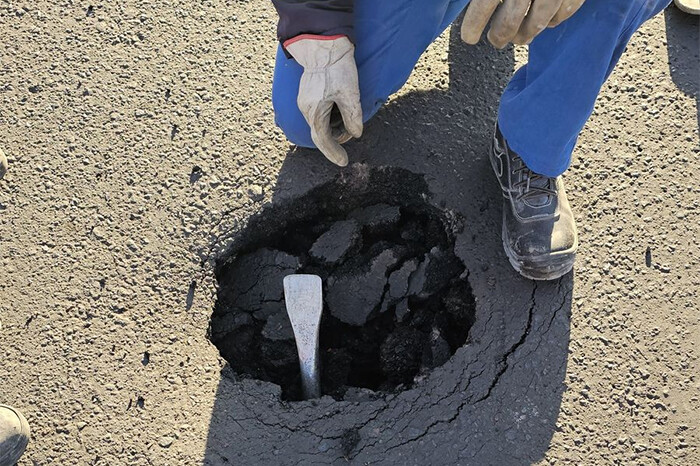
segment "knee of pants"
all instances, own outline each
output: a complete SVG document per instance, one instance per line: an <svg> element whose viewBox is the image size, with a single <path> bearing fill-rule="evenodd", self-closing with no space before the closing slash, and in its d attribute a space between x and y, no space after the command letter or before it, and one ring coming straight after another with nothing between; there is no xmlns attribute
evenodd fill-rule
<svg viewBox="0 0 700 466"><path fill-rule="evenodd" d="M589 3L596 4L593 10L597 10L594 14L599 14L611 17L616 20L621 25L624 30L632 30L632 32L644 22L657 14L670 4L672 0L598 0Z"/></svg>
<svg viewBox="0 0 700 466"><path fill-rule="evenodd" d="M298 146L309 148L315 148L311 135L310 128L303 116L299 111L294 102L293 106L287 105L280 107L276 106L273 98L273 106L275 114L275 123L284 133L289 142Z"/></svg>
<svg viewBox="0 0 700 466"><path fill-rule="evenodd" d="M297 100L299 89L299 83L304 69L293 60L286 57L280 45L277 52L272 91L272 101L276 125L281 128L288 140L293 144L304 147L315 148L311 136L310 128L298 107Z"/></svg>

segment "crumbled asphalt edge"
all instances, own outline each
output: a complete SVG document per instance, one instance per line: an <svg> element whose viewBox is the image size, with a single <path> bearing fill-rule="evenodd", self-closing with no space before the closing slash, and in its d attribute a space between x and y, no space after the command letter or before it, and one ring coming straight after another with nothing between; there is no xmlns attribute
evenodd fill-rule
<svg viewBox="0 0 700 466"><path fill-rule="evenodd" d="M554 283L535 285L530 281L510 279L503 283L488 284L479 278L472 280L471 275L483 273L477 269L467 277L472 285L477 303L477 314L468 344L456 352L448 363L434 371L421 385L399 394L365 403L337 402L328 397L294 404L279 401L280 388L270 383L238 379L224 366L216 406L226 406L225 411L215 410L210 425L218 427L210 431L208 457L230 458L235 453L222 445L230 444L230 438L249 441L244 452L235 456L280 462L279 454L285 454L282 464L300 464L305 460L344 464L348 458L359 464L369 463L406 464L403 460L390 456L401 452L417 462L433 459L433 452L422 446L429 442L461 448L457 455L478 463L479 459L490 463L500 458L512 458L500 436L482 437L493 430L497 419L499 426L512 420L503 418L517 410L503 410L503 403L520 403L539 383L552 393L533 404L543 417L555 421L563 386L555 382L564 380L570 316L559 311L570 306L571 279L566 277ZM368 177L368 167L356 164L340 176L342 183L352 185L354 177ZM467 235L459 232L457 255L467 262L472 246ZM350 453L343 446L343 436L350 430L356 431L361 438ZM518 426L513 431L511 442L514 447L530 441L529 434ZM496 416L488 425L468 424L470 418L484 419ZM500 273L512 273L505 262L490 265ZM521 356L525 351L534 360L523 364ZM518 377L531 381L526 386L512 380ZM281 439L272 446L267 440L271 435ZM539 451L547 447L532 445L531 451ZM421 190L420 197L427 198L426 190ZM526 374L522 374L523 365L529 365ZM530 337L533 328L539 329L534 337ZM543 322L549 323L543 331Z"/></svg>
<svg viewBox="0 0 700 466"><path fill-rule="evenodd" d="M483 419L507 417L503 404L523 405L523 410L529 408L521 393L536 388L543 378L530 367L523 367L521 362L536 354L535 367L552 355L566 349L561 347L561 334L568 332L568 315L560 313L570 298L570 288L564 292L564 299L555 300L560 289L571 285L561 280L559 286L537 287L531 284L531 293L514 315L515 319L506 319L501 323L516 322L518 341L484 341L467 346L445 366L453 367L436 370L424 386L373 402L359 403L334 402L327 397L316 401L290 404L276 402L277 393L270 392L269 385L244 381L229 387L234 393L229 393L231 410L221 420L243 428L233 430L246 438L273 435L284 437L284 442L276 442L274 451L284 451L291 459L283 464L296 464L305 458L321 453L324 463L342 463L347 457L361 464L402 464L393 454L410 451L410 458L418 464L422 458L430 459L432 455L423 445L434 443L459 446L477 464L485 464L499 457L493 449L502 450L503 445L489 444L499 438L477 440L479 433L491 430L493 425L469 425L469 418ZM342 441L348 430L356 430L361 439L349 454ZM261 444L248 450L246 457L274 458ZM557 373L555 379L563 379L566 363L564 359L551 368ZM557 416L558 404L553 402L552 406L539 406L552 410L546 417ZM561 393L563 386L540 388ZM518 419L500 419L501 424L515 423ZM527 332L528 322L538 332ZM522 435L527 435L528 423L524 423ZM517 436L513 436L513 444L518 445ZM502 351L502 344L507 344L506 352ZM540 306L540 302L552 304ZM475 444L481 448L469 448Z"/></svg>

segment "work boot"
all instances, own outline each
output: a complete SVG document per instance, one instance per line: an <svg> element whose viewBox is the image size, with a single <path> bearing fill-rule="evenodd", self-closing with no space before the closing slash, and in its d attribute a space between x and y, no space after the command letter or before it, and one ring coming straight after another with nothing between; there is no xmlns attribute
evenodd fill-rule
<svg viewBox="0 0 700 466"><path fill-rule="evenodd" d="M21 413L13 408L5 405L0 405L0 466L11 466L16 464L24 452L29 440L30 432L27 421Z"/></svg>
<svg viewBox="0 0 700 466"><path fill-rule="evenodd" d="M578 241L574 218L564 190L564 186L561 177L551 178L535 173L527 167L521 157L510 148L497 125L490 157L492 166L500 183L504 197L503 212L502 239L505 251L513 267L524 277L535 280L551 280L559 278L569 272L573 267Z"/></svg>

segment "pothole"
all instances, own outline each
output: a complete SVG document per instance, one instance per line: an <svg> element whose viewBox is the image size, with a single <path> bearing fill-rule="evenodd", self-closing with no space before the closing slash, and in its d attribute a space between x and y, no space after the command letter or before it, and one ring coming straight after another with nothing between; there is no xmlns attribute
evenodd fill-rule
<svg viewBox="0 0 700 466"><path fill-rule="evenodd" d="M320 337L322 392L339 400L363 401L410 388L435 368L443 365L466 340L474 319L475 304L464 266L454 252L455 236L461 226L455 216L427 202L427 188L423 177L401 169L367 169L361 167L296 199L269 207L253 218L237 236L231 249L218 263L216 269L219 291L209 329L209 337L236 373L241 376L273 382L281 386L283 399L301 400L300 374L293 332L286 313L282 283L284 275L306 273L319 275L323 280L324 306Z"/></svg>

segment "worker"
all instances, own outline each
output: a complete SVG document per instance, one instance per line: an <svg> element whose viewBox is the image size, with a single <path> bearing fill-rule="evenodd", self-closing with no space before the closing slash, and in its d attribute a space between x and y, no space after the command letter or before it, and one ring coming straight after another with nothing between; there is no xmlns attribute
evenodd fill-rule
<svg viewBox="0 0 700 466"><path fill-rule="evenodd" d="M277 30L279 41L272 94L276 123L294 145L319 149L331 162L344 167L349 159L341 144L362 135L363 125L407 80L422 52L467 8L461 26L461 37L467 44L476 44L488 26L487 39L499 49L510 43L529 44L529 61L513 75L502 96L489 157L504 196L502 238L505 251L515 269L528 279L553 280L572 270L578 243L577 230L561 176L568 167L579 134L593 110L598 93L620 57L633 33L647 20L665 8L672 0L470 0L272 0L280 17Z"/></svg>

